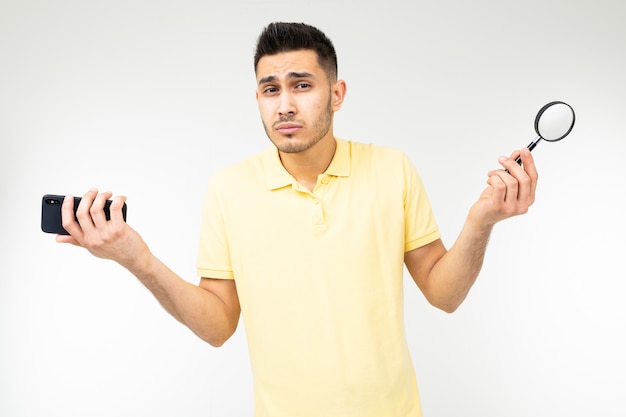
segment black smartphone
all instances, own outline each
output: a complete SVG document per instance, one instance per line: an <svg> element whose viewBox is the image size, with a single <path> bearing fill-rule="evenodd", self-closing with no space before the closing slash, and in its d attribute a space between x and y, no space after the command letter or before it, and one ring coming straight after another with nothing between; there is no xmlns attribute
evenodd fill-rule
<svg viewBox="0 0 626 417"><path fill-rule="evenodd" d="M42 231L48 233L68 235L69 233L62 227L62 219L61 208L65 196L49 194L45 194L42 199L41 226ZM113 200L107 200L104 209L106 219L110 221L110 206ZM74 197L74 214L75 214L81 199L80 197ZM122 210L124 221L126 221L126 217L127 207L125 202L122 208Z"/></svg>

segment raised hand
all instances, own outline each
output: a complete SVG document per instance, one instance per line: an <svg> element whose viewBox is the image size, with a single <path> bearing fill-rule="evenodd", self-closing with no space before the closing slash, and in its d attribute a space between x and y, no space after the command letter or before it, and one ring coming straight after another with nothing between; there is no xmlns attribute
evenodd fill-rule
<svg viewBox="0 0 626 417"><path fill-rule="evenodd" d="M537 184L538 175L531 152L526 148L515 152L509 157L499 157L499 163L506 169L495 170L488 173L488 187L483 191L478 200L470 210L468 219L484 226L491 226L504 219L526 213L535 200L535 192ZM514 159L519 155L522 165L518 164Z"/></svg>

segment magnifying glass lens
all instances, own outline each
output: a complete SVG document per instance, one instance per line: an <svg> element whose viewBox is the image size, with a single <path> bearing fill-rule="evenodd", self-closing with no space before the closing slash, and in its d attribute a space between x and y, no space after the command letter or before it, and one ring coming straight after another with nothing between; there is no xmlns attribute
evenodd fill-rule
<svg viewBox="0 0 626 417"><path fill-rule="evenodd" d="M553 101L541 108L537 114L535 121L535 130L538 137L526 147L532 151L542 139L552 143L560 140L567 136L573 128L575 121L575 114L573 108L564 102L558 101ZM517 156L516 162L521 165L521 157Z"/></svg>
<svg viewBox="0 0 626 417"><path fill-rule="evenodd" d="M541 109L537 115L535 122L535 129L538 135L543 139L547 141L557 141L562 139L570 133L574 125L575 119L575 115L573 109L566 103L555 101L548 104Z"/></svg>

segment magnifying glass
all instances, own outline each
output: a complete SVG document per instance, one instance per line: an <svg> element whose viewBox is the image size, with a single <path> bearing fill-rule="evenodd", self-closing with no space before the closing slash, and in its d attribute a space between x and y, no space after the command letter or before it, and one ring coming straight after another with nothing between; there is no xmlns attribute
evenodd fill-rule
<svg viewBox="0 0 626 417"><path fill-rule="evenodd" d="M569 105L561 101L554 101L547 104L540 109L535 119L535 130L538 137L526 147L531 151L535 148L542 139L549 142L556 142L561 140L567 136L572 131L575 121L575 114L573 108ZM521 165L521 157L517 156L516 162Z"/></svg>

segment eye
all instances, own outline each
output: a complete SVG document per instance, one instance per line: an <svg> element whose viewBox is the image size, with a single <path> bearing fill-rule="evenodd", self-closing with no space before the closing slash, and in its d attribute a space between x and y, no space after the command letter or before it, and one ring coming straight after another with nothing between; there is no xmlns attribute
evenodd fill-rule
<svg viewBox="0 0 626 417"><path fill-rule="evenodd" d="M296 89L302 90L303 89L307 89L311 87L310 83L302 82L296 85Z"/></svg>
<svg viewBox="0 0 626 417"><path fill-rule="evenodd" d="M272 94L277 92L279 90L276 87L270 86L263 89L263 94Z"/></svg>

